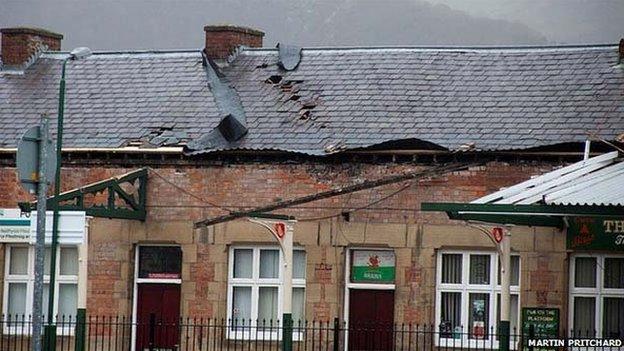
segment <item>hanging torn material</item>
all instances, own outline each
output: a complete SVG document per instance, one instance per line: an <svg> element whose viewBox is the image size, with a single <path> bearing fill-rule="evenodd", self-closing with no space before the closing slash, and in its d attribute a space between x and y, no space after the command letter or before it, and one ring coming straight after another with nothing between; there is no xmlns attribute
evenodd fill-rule
<svg viewBox="0 0 624 351"><path fill-rule="evenodd" d="M245 112L237 92L224 80L224 76L220 73L218 67L204 55L203 58L203 63L206 68L209 88L213 95L218 109L222 117L217 127L211 131L195 140L190 141L185 149L186 152L192 154L203 150L220 148L228 146L230 143L238 141L246 135L248 131L246 124L246 119Z"/></svg>
<svg viewBox="0 0 624 351"><path fill-rule="evenodd" d="M296 69L300 62L301 56L302 48L297 46L278 43L277 46L279 53L279 60L278 65L285 70L290 71Z"/></svg>

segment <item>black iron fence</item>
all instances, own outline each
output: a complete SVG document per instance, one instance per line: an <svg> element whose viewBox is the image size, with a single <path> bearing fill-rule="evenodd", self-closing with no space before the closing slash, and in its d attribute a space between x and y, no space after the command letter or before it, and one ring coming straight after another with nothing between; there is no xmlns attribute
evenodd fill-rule
<svg viewBox="0 0 624 351"><path fill-rule="evenodd" d="M211 351L215 350L238 351L269 351L282 349L281 338L284 328L280 321L264 320L260 321L193 318L183 318L173 321L158 320L154 315L136 322L131 318L116 316L89 316L84 323L80 323L73 317L56 317L57 332L56 351L130 351L134 350L173 351ZM292 324L293 342L293 351L315 350L322 351L360 350L392 351L415 350L498 350L500 337L493 329L475 328L469 331L465 328L416 324L364 323L346 323L335 318L333 321L298 321ZM563 331L558 335L538 335L532 330L525 331L511 330L510 335L510 349L528 351L585 350L624 350L621 341L624 337L624 333L609 335L609 339L596 338L596 331L572 332ZM31 348L32 319L25 316L3 316L0 320L0 351L25 351ZM76 345L77 331L84 328L84 343Z"/></svg>

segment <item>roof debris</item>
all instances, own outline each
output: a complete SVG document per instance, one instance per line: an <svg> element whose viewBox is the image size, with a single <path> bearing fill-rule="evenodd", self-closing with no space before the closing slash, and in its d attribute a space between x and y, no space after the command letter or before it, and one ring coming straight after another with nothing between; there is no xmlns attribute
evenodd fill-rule
<svg viewBox="0 0 624 351"><path fill-rule="evenodd" d="M278 43L277 46L279 54L279 59L278 63L279 67L287 71L291 71L296 69L299 64L301 59L302 49L301 47L297 46Z"/></svg>
<svg viewBox="0 0 624 351"><path fill-rule="evenodd" d="M205 68L208 79L208 85L214 97L215 102L222 116L217 127L208 133L203 135L199 138L191 141L184 149L191 154L196 151L214 149L220 147L227 147L229 143L237 141L244 137L248 131L246 124L246 115L239 96L235 89L226 82L224 76L214 62L203 55Z"/></svg>

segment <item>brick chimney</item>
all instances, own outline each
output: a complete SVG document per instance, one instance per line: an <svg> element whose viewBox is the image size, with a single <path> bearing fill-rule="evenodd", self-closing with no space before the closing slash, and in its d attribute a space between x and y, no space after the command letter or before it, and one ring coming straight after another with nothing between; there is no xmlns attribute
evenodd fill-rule
<svg viewBox="0 0 624 351"><path fill-rule="evenodd" d="M220 60L227 59L239 46L256 47L262 47L264 32L257 30L245 27L230 25L209 25L204 27L205 35L205 52L208 57L214 60Z"/></svg>
<svg viewBox="0 0 624 351"><path fill-rule="evenodd" d="M3 65L8 66L22 66L28 62L38 51L59 51L61 48L61 42L63 35L42 29L25 27L16 27L12 28L6 28L0 29L2 43L1 56Z"/></svg>

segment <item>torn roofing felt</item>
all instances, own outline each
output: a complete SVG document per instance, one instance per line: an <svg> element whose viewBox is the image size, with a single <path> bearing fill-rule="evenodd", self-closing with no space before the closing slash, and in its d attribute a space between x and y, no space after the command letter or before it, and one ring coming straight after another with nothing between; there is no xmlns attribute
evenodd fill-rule
<svg viewBox="0 0 624 351"><path fill-rule="evenodd" d="M297 68L300 62L302 49L301 47L297 46L278 43L277 46L279 55L279 59L278 64L281 68L287 71L291 71Z"/></svg>
<svg viewBox="0 0 624 351"><path fill-rule="evenodd" d="M219 72L219 68L202 53L203 58L202 62L206 70L208 85L214 97L215 102L222 118L216 128L196 139L189 142L185 149L187 153L192 154L196 151L203 150L207 150L229 146L244 137L248 133L245 112L237 92L225 81L225 77Z"/></svg>

